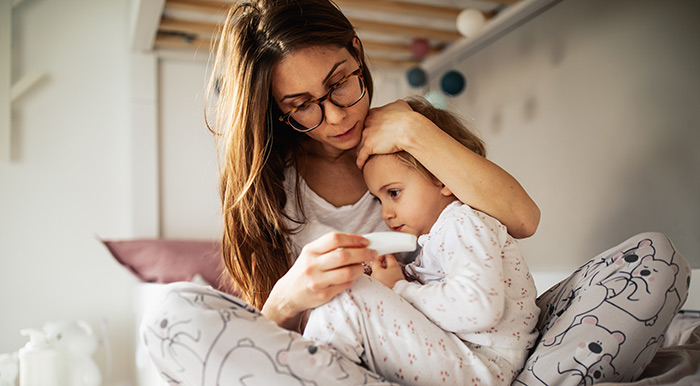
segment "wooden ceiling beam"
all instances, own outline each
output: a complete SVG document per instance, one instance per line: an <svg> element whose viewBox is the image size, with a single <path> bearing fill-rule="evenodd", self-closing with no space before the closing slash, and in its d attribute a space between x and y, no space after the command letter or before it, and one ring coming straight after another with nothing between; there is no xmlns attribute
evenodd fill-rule
<svg viewBox="0 0 700 386"><path fill-rule="evenodd" d="M413 3L389 0L334 0L342 9L358 9L376 12L383 12L391 14L397 14L409 16L429 18L437 18L446 20L455 21L462 9L434 5Z"/></svg>
<svg viewBox="0 0 700 386"><path fill-rule="evenodd" d="M161 20L159 31L180 32L195 35L203 35L210 36L215 34L218 28L216 23L201 22L191 21L187 21L163 17Z"/></svg>
<svg viewBox="0 0 700 386"><path fill-rule="evenodd" d="M233 3L221 2L222 1L199 0L167 0L166 4L166 8L210 14L225 14Z"/></svg>
<svg viewBox="0 0 700 386"><path fill-rule="evenodd" d="M354 19L350 22L360 31L364 30L369 31L402 36L411 36L450 42L457 40L461 35L457 32L424 27L414 27L406 25L383 23L364 20ZM218 27L216 23L189 21L167 18L163 17L161 21L159 30L164 31L180 32L197 35L214 35Z"/></svg>
<svg viewBox="0 0 700 386"><path fill-rule="evenodd" d="M448 42L452 42L460 38L461 35L458 32L431 28L387 23L364 20L356 19L350 19L351 23L360 31L364 30L407 37L418 37Z"/></svg>
<svg viewBox="0 0 700 386"><path fill-rule="evenodd" d="M157 34L154 44L156 49L192 50L192 49L203 50L208 50L212 49L212 40L205 38L190 37L186 35L179 35L176 33L161 32ZM373 66L379 66L397 68L409 68L419 64L421 62L417 59L400 59L384 57L378 52L369 57L369 64ZM410 51L410 48L395 44L392 49L398 50L400 48L406 51ZM369 46L376 44L376 48L380 47L389 48L386 43L371 43L370 41ZM368 46L367 42L362 44ZM393 52L390 50L385 52Z"/></svg>
<svg viewBox="0 0 700 386"><path fill-rule="evenodd" d="M377 57L377 56L368 58L368 63L370 67L375 66L407 69L418 65L421 61L414 59L396 59Z"/></svg>
<svg viewBox="0 0 700 386"><path fill-rule="evenodd" d="M186 36L180 36L176 34L161 33L157 34L154 44L156 48L185 49L194 49L192 48L209 50L212 46L212 40L204 38L193 38Z"/></svg>
<svg viewBox="0 0 700 386"><path fill-rule="evenodd" d="M410 54L412 52L410 44L396 43L391 43L381 42L364 39L362 41L363 48L368 51L382 52L397 53L406 53ZM430 47L430 54L434 54L442 51L442 47Z"/></svg>
<svg viewBox="0 0 700 386"><path fill-rule="evenodd" d="M169 48L192 48L193 46L202 47L212 47L212 39L199 37L193 33L181 33L165 31L160 31L156 38L156 45ZM409 44L395 43L378 42L370 40L363 40L363 46L366 50L375 52L376 54L385 53L411 54L411 48ZM443 50L438 47L433 47L430 54L434 54Z"/></svg>
<svg viewBox="0 0 700 386"><path fill-rule="evenodd" d="M504 5L512 5L518 2L520 0L482 0L484 1L501 4Z"/></svg>

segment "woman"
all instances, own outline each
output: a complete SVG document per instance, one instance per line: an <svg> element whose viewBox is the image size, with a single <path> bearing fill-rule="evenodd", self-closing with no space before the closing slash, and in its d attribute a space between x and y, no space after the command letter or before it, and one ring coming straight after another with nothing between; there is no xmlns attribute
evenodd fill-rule
<svg viewBox="0 0 700 386"><path fill-rule="evenodd" d="M325 303L351 286L363 272L362 264L377 257L360 234L387 229L383 223L380 205L369 195L360 169L369 155L406 150L465 203L500 220L515 238L533 235L539 220L539 209L515 179L495 165L463 147L402 101L369 111L372 81L360 42L347 18L328 0L262 0L235 4L223 25L210 85L220 90L210 128L221 137L220 191L225 224L222 255L233 286L245 302L207 288L179 283L170 286L161 306L142 321L141 334L162 376L174 384L203 385L228 384L372 384L384 380L326 348L317 346L301 337L304 312Z"/></svg>
<svg viewBox="0 0 700 386"><path fill-rule="evenodd" d="M538 208L514 178L500 168L465 148L401 101L369 113L372 83L360 41L346 17L331 2L319 1L260 1L253 4L242 4L233 10L223 28L213 75L218 78L220 91L213 131L223 135L221 182L220 189L225 217L224 258L227 269L246 300L282 327L298 330L301 312L322 304L352 284L362 272L361 263L372 259L372 252L363 248L363 238L343 234L318 238L334 228L356 235L386 229L382 224L379 205L370 199L360 168L369 154L406 150L449 186L461 200L498 218L514 236L523 237L533 234L539 219ZM348 227L348 215L334 223L333 215L352 206L352 215L370 219ZM313 200L324 208L313 212ZM305 195L300 189L306 186L314 193Z"/></svg>

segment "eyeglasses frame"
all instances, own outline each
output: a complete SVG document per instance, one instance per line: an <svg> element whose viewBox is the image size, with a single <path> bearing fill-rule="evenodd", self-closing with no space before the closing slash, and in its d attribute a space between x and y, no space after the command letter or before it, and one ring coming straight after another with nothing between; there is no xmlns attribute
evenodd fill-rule
<svg viewBox="0 0 700 386"><path fill-rule="evenodd" d="M325 111L322 103L327 99L336 106L342 108L348 108L353 106L359 102L366 95L366 88L363 73L363 67L361 64L358 69L348 74L341 79L330 86L328 92L323 96L319 98L307 101L289 111L279 117L279 120L287 124L297 131L303 133L310 132L322 124L325 119ZM351 104L345 105L341 105L330 99L330 95L338 88L353 76L358 76L361 82L362 92L359 98ZM289 120L291 119L291 115L301 108L313 104L318 104L321 110L321 119L318 124L310 128L306 128L305 130L301 130L295 127Z"/></svg>

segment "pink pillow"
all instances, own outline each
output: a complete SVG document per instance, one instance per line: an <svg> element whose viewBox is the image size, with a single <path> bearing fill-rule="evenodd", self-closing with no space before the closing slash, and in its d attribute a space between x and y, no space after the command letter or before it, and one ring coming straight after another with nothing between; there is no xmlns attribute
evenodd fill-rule
<svg viewBox="0 0 700 386"><path fill-rule="evenodd" d="M182 240L146 239L112 241L102 240L115 259L142 281L154 283L169 283L179 281L191 281L197 273L216 289L224 291L225 287L222 275L226 275L222 260L220 243L213 241Z"/></svg>

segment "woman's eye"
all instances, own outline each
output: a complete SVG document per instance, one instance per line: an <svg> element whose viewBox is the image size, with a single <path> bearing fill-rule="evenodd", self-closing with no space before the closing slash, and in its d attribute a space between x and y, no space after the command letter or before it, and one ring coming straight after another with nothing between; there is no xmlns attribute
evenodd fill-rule
<svg viewBox="0 0 700 386"><path fill-rule="evenodd" d="M305 101L295 106L293 106L293 109L295 109L298 111L302 111L307 109L312 106L310 105L312 104L307 104L308 101Z"/></svg>

